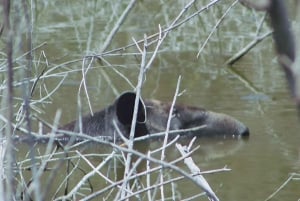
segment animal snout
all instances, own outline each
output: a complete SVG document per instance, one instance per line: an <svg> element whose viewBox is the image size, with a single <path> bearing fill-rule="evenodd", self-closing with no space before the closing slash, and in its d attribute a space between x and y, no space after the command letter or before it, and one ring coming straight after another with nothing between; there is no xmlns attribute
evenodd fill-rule
<svg viewBox="0 0 300 201"><path fill-rule="evenodd" d="M241 131L240 134L241 137L249 137L250 133L249 128L245 126Z"/></svg>

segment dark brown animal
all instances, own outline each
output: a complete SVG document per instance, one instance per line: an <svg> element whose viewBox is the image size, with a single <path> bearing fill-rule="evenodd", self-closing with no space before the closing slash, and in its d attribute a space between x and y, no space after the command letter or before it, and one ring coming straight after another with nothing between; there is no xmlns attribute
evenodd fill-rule
<svg viewBox="0 0 300 201"><path fill-rule="evenodd" d="M120 134L128 138L130 133L136 94L132 92L125 92L116 99L115 103L107 107L107 108L92 115L85 116L62 127L61 130L65 130L79 132L92 136L102 136L107 137L111 140L117 140L121 139ZM170 130L187 129L200 126L205 125L203 128L192 131L177 133L183 136L192 137L194 136L201 137L205 136L210 137L214 137L218 136L230 138L235 137L249 137L249 129L241 122L228 115L205 110L201 108L177 105L175 105L170 125ZM137 121L135 129L135 137L143 136L165 131L166 129L171 104L164 103L154 100L150 100L144 101L140 98L138 108Z"/></svg>

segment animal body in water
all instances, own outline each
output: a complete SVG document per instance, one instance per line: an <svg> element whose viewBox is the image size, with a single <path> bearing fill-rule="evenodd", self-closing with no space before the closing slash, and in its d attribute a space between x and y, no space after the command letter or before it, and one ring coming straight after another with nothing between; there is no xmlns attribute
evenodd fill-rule
<svg viewBox="0 0 300 201"><path fill-rule="evenodd" d="M213 137L232 138L249 137L249 130L243 123L228 115L206 110L202 108L175 104L169 128L170 131L186 129L191 129L190 131L184 132L178 132L179 135L186 137ZM91 115L83 116L80 120L76 120L60 128L60 130L64 130L87 134L90 136L102 136L115 141L121 139L121 135L128 138L130 133L136 95L134 92L125 92L117 98L113 104L102 110ZM171 104L169 103L165 103L155 100L147 100L143 101L140 97L138 105L137 120L135 128L134 138L165 131L167 126ZM203 128L193 130L192 128L202 126Z"/></svg>

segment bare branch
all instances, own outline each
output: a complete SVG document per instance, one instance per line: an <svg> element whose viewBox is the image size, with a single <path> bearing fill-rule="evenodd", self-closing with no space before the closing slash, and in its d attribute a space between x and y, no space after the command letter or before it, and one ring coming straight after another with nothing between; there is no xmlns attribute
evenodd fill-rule
<svg viewBox="0 0 300 201"><path fill-rule="evenodd" d="M112 30L111 31L106 40L101 48L100 52L102 53L107 49L111 42L113 38L119 29L121 25L122 25L129 13L131 11L135 4L136 0L131 0L126 8L118 20L116 24Z"/></svg>
<svg viewBox="0 0 300 201"><path fill-rule="evenodd" d="M219 201L219 199L213 191L209 184L208 183L202 175L198 175L201 171L200 172L200 168L196 165L191 157L189 157L184 159L185 164L187 165L193 175L197 175L195 178L200 187L204 190L209 198L214 201ZM182 156L189 152L189 151L186 146L182 146L181 144L176 144L177 149L178 149ZM191 146L192 145L188 146L191 147Z"/></svg>

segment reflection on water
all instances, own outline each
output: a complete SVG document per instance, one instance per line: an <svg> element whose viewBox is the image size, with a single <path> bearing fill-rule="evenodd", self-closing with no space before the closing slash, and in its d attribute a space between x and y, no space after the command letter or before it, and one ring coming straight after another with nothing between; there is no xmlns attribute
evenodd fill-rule
<svg viewBox="0 0 300 201"><path fill-rule="evenodd" d="M180 88L184 93L178 98L178 102L189 105L200 106L234 116L246 124L250 129L250 139L246 141L214 141L198 139L193 146L201 145L193 155L194 161L204 170L217 169L226 166L232 171L205 176L221 200L264 200L286 180L291 172L300 172L299 155L300 129L295 108L287 91L285 78L276 62L271 39L267 38L252 50L233 67L235 72L222 65L228 58L253 40L257 27L256 23L262 19L264 13L254 13L238 4L232 8L226 19L212 36L198 58L196 56L200 46L204 43L212 29L229 5L222 1L179 28L171 32L163 43L156 58L147 73L142 91L143 98L154 98L164 101L172 101L178 77L183 76ZM79 1L53 1L46 3L36 2L36 15L34 33L34 44L48 43L41 48L45 53L49 64L46 78L39 82L33 99L39 99L52 90L63 80L63 84L51 96L51 104L36 103L38 116L52 123L58 108L63 110L61 125L74 119L78 113L78 93L81 98L81 110L85 113L90 113L89 101L93 111L103 108L113 102L118 93L129 89L136 85L141 59L138 49L134 45L129 49L105 55L102 60L87 58L83 61L82 56L98 54L109 33L126 6L126 2L110 2L90 1L83 3ZM61 150L52 153L53 147L48 154L53 160L45 166L46 170L41 177L41 186L49 191L52 196L62 195L66 189L70 191L74 186L79 181L96 166L113 153L112 148L97 144L74 149L67 155ZM131 38L142 39L145 33L149 35L158 31L158 24L168 25L183 6L181 2L162 1L158 4L141 0L130 14L109 47L109 51L134 42ZM300 182L293 181L276 196L276 200L299 200ZM114 153L112 166L107 162L104 173L107 177L117 180L123 171L119 153ZM28 157L28 146L20 144L17 147L17 155L20 167L24 169L24 181L30 181L30 171L25 169L32 163L24 160ZM85 195L93 188L93 192L106 186L109 180L104 181L102 176L92 178L83 185L82 191ZM179 188L182 198L199 193L199 188L184 180L175 187L171 185L170 189ZM140 145L145 153L159 147L161 142ZM87 93L79 89L82 78L82 68L88 69L85 78ZM168 161L179 156L174 145L167 150ZM37 145L36 152L41 158L37 160L42 164L42 157L46 150L46 145ZM198 1L189 13L194 13L206 1ZM43 67L36 62L35 73L39 74ZM268 31L268 26L264 24L262 31ZM82 155L89 157L90 165ZM68 177L74 170L76 176ZM152 45L148 51L155 50ZM35 51L35 58L40 53ZM55 179L49 181L50 176ZM64 186L67 182L71 186ZM143 165L141 169L148 168Z"/></svg>

